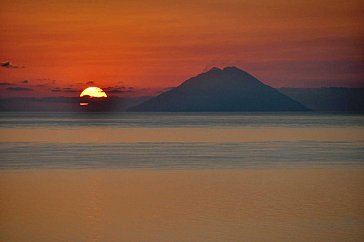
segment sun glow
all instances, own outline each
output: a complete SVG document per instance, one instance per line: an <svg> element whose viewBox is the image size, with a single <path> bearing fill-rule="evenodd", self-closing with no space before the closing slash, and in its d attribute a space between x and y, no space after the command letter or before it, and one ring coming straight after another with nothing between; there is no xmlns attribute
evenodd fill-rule
<svg viewBox="0 0 364 242"><path fill-rule="evenodd" d="M107 95L101 88L97 87L89 87L85 89L81 92L80 97L86 96L93 97L98 97L96 98L103 97L107 97Z"/></svg>

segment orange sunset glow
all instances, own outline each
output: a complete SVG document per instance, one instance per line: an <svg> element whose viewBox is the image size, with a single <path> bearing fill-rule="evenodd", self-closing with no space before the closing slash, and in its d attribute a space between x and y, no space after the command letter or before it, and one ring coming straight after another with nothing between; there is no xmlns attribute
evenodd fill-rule
<svg viewBox="0 0 364 242"><path fill-rule="evenodd" d="M275 87L363 86L364 69L363 62L363 29L360 25L363 21L363 2L358 0L345 2L333 0L311 1L269 1L265 0L251 1L238 1L234 0L220 1L146 1L142 0L132 1L47 1L3 0L1 6L0 62L11 62L0 69L0 82L18 86L25 89L7 89L4 85L0 87L1 96L52 96L75 96L84 85L96 85L114 91L112 95L152 95L166 88L173 87L190 77L215 66L238 66L254 74L261 80ZM23 68L8 68L12 66Z"/></svg>

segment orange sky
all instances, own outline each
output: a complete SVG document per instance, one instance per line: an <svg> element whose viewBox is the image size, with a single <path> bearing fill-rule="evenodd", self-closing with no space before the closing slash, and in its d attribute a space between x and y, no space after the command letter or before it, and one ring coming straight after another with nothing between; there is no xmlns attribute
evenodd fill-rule
<svg viewBox="0 0 364 242"><path fill-rule="evenodd" d="M217 1L213 0L153 1L124 0L120 1L64 1L60 0L32 1L2 0L0 14L0 62L7 61L25 68L10 68L0 67L0 94L4 96L14 92L18 95L75 95L76 91L87 86L86 82L93 81L95 85L105 88L120 90L120 96L124 91L146 93L177 85L188 78L208 69L213 66L235 65L249 72L266 83L275 87L364 86L364 30L363 26L364 6L361 0L350 1L324 0L285 1L251 0L233 0ZM34 91L5 90L9 87L20 87L32 89Z"/></svg>

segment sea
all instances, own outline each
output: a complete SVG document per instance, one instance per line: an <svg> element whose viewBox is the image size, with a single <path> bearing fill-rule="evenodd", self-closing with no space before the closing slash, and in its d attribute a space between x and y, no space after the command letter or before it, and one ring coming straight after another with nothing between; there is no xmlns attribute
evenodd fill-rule
<svg viewBox="0 0 364 242"><path fill-rule="evenodd" d="M71 169L123 168L172 169L196 169L286 167L364 166L364 116L355 114L325 113L32 113L8 113L2 112L0 116L0 169L50 169L54 168Z"/></svg>
<svg viewBox="0 0 364 242"><path fill-rule="evenodd" d="M351 114L305 113L0 113L0 241L162 241L270 241L274 242L289 241L364 241L364 158L364 116Z"/></svg>

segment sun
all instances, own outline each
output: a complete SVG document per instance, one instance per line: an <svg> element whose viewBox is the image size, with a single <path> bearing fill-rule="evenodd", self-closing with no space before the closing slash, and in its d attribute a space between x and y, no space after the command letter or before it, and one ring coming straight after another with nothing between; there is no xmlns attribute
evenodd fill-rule
<svg viewBox="0 0 364 242"><path fill-rule="evenodd" d="M101 88L97 87L88 87L82 91L80 95L80 97L86 96L99 98L102 97L107 97L107 95Z"/></svg>

